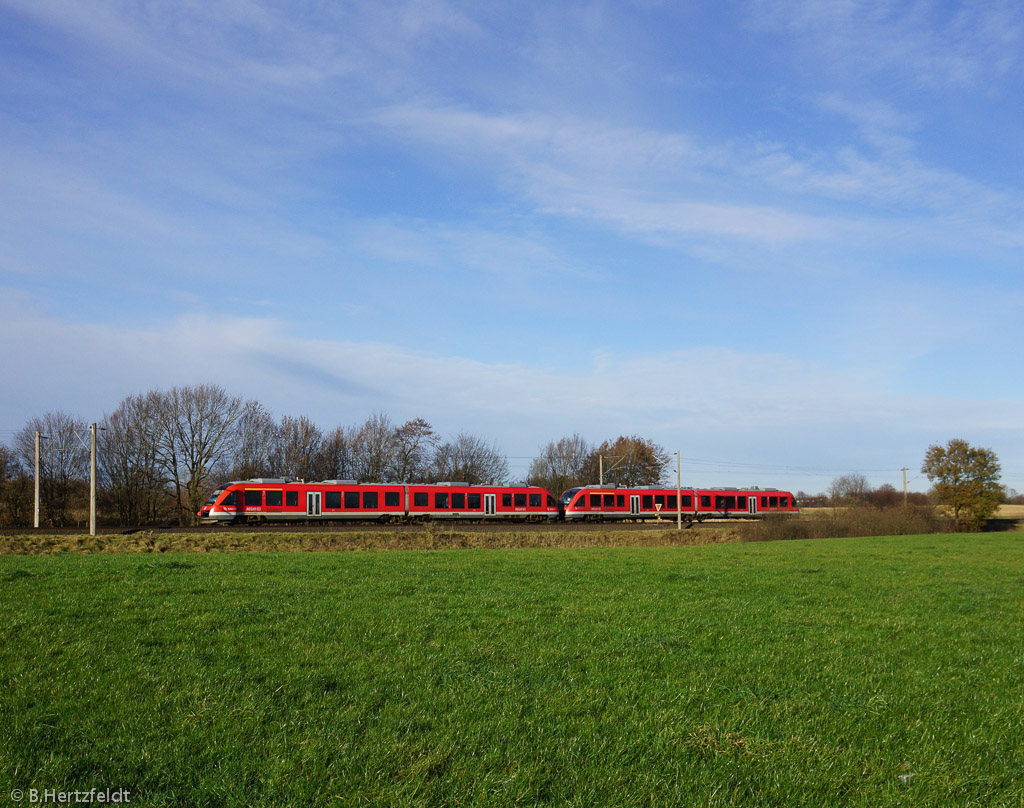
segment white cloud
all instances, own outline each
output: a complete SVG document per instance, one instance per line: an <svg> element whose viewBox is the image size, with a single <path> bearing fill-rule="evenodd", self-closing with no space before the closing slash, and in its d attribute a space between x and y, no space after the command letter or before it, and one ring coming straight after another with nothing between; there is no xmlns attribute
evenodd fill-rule
<svg viewBox="0 0 1024 808"><path fill-rule="evenodd" d="M669 446L678 443L691 447L687 454L732 459L773 459L776 464L817 466L845 456L873 466L892 462L894 448L875 436L906 432L902 440L917 446L924 436L958 434L965 428L984 434L1012 435L1018 427L1021 402L914 397L885 392L890 381L868 363L837 370L790 356L754 352L670 349L632 354L603 351L568 369L517 363L490 363L387 344L297 338L275 319L189 317L136 329L60 321L41 313L29 299L11 292L0 306L0 340L24 346L4 359L2 423L16 430L28 417L55 409L72 410L88 420L114 408L125 394L213 380L234 393L259 400L279 414L306 414L326 427L357 422L376 409L390 410L397 418L423 416L445 430L470 429L494 439L511 455L531 454L542 442L576 431L597 440L622 433L645 434ZM826 435L832 446L818 444Z"/></svg>

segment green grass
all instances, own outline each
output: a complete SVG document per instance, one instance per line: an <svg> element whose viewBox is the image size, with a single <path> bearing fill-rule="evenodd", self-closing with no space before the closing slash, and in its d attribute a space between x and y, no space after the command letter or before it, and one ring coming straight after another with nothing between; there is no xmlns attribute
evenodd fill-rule
<svg viewBox="0 0 1024 808"><path fill-rule="evenodd" d="M129 788L132 805L265 806L343 805L816 806L1021 806L1024 800L1024 533L673 547L352 553L0 556L0 800L13 789Z"/></svg>

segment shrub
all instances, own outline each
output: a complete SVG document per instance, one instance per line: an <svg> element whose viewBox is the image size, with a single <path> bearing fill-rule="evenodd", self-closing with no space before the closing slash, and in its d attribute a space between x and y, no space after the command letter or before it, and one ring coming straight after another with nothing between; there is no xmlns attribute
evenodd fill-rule
<svg viewBox="0 0 1024 808"><path fill-rule="evenodd" d="M951 520L938 517L932 508L911 506L882 508L853 508L805 518L774 515L754 523L746 523L739 528L742 541L764 541L897 535L914 535L949 531L954 529Z"/></svg>

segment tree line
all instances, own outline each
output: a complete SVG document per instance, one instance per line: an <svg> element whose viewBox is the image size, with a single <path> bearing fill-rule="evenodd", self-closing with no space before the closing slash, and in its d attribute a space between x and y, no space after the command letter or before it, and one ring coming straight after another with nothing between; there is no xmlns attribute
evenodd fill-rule
<svg viewBox="0 0 1024 808"><path fill-rule="evenodd" d="M260 402L231 395L219 385L203 384L127 396L97 425L98 509L102 519L124 525L192 522L212 488L227 481L264 477L287 477L303 480L355 480L361 482L408 482L461 481L473 484L511 483L507 458L491 440L463 431L445 439L423 417L396 424L387 413L377 411L360 423L325 430L305 416L274 417ZM35 434L44 435L40 460L41 522L56 527L82 523L88 500L89 458L86 422L60 410L31 419L15 435L12 447L0 445L0 525L25 525L33 522ZM664 448L641 436L622 436L593 445L576 433L543 446L521 482L545 488L556 496L567 489L600 482L622 486L665 484L671 458ZM976 528L992 515L1009 493L999 484L1000 468L995 452L954 440L928 448L921 470L934 483L930 495L910 494L911 505L930 501L945 506L962 525ZM854 473L834 479L826 498L831 504L891 507L903 504L903 495L889 484L872 490L865 476ZM800 491L797 500L810 505L812 499Z"/></svg>
<svg viewBox="0 0 1024 808"><path fill-rule="evenodd" d="M360 423L324 429L305 416L274 417L260 402L231 395L219 385L207 384L152 391L126 397L97 424L98 507L102 519L123 525L190 524L211 490L226 481L265 477L288 477L304 480L354 480L362 482L405 482L462 481L473 484L498 484L511 482L506 456L491 440L463 431L445 439L423 417L396 424L387 413L377 411ZM89 471L88 424L79 417L58 411L30 419L15 435L12 448L0 445L0 525L31 525L34 497L35 433L42 434L40 482L41 522L56 527L78 524L87 505ZM657 484L669 463L666 451L644 437L620 437L594 446L576 435L547 444L531 465L524 483L540 485L557 495L567 488L598 481L605 464L604 481L626 485Z"/></svg>

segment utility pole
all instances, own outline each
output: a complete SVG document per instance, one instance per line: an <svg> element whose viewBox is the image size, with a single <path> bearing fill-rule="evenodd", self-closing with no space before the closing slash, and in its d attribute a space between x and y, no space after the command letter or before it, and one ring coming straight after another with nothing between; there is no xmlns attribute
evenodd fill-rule
<svg viewBox="0 0 1024 808"><path fill-rule="evenodd" d="M40 523L40 440L46 436L41 435L39 431L35 431L35 449L34 458L35 462L34 495L34 527L39 529Z"/></svg>
<svg viewBox="0 0 1024 808"><path fill-rule="evenodd" d="M908 501L907 480L907 475L908 467L902 467L903 479L903 492L904 506L906 506Z"/></svg>
<svg viewBox="0 0 1024 808"><path fill-rule="evenodd" d="M682 530L681 523L681 453L676 450L677 460L677 530Z"/></svg>
<svg viewBox="0 0 1024 808"><path fill-rule="evenodd" d="M96 445L96 434L97 424L94 422L90 424L90 536L96 536L96 478L97 468Z"/></svg>
<svg viewBox="0 0 1024 808"><path fill-rule="evenodd" d="M618 460L610 466L609 471L611 471L628 457L628 455L624 455L620 456L608 456L612 459ZM599 455L599 484L603 487L603 455Z"/></svg>

